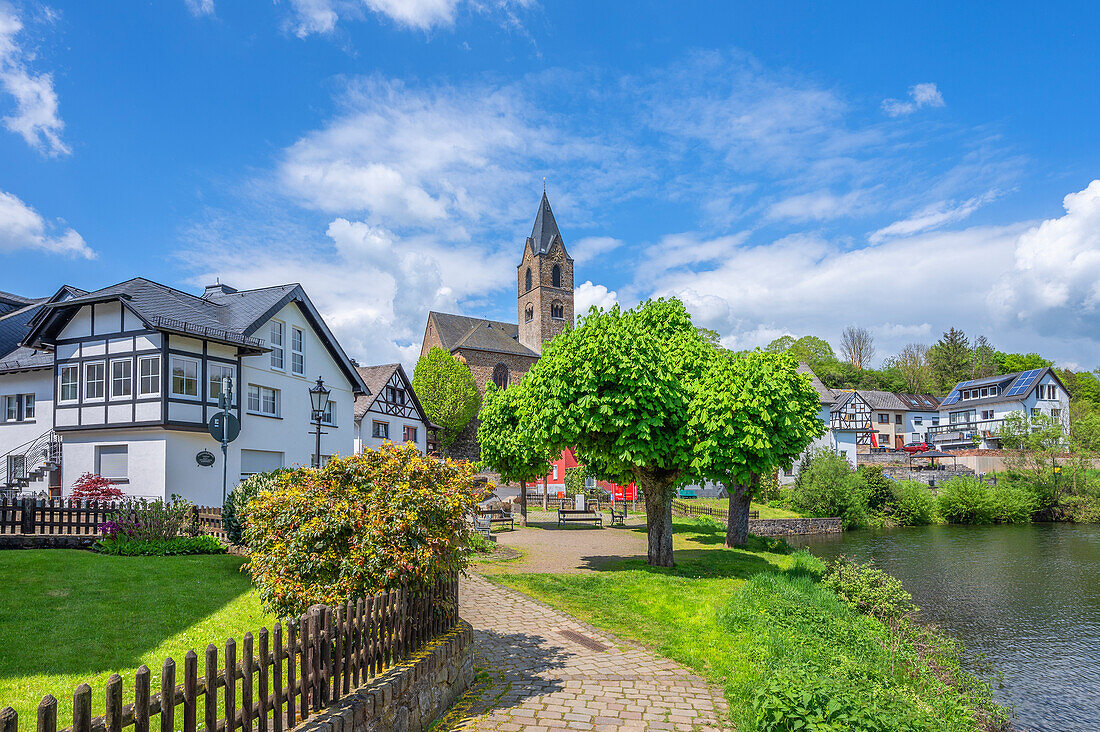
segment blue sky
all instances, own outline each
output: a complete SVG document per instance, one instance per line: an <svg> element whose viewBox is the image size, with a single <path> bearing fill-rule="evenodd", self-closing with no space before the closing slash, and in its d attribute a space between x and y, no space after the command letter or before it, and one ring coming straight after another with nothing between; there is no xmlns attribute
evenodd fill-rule
<svg viewBox="0 0 1100 732"><path fill-rule="evenodd" d="M192 291L216 277L239 288L302 281L350 353L365 362L414 361L428 308L514 320L515 266L546 176L551 202L577 267L578 305L633 304L648 296L677 295L732 348L762 345L783 333L820 335L834 341L849 323L871 328L883 357L911 342L932 342L951 325L986 336L1002 350L1037 350L1079 369L1100 366L1100 186L1095 79L1099 10L1087 4L1001 4L995 13L946 3L870 8L863 4L583 2L516 0L283 0L278 3L180 0L110 4L0 0L0 289L37 297L66 283L92 290L139 274Z"/></svg>

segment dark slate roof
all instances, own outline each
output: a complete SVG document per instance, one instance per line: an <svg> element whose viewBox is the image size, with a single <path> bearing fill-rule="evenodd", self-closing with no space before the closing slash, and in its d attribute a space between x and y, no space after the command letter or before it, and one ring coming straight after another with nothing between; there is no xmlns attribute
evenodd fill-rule
<svg viewBox="0 0 1100 732"><path fill-rule="evenodd" d="M299 284L293 283L252 290L208 289L203 298L139 277L64 301L45 306L51 312L33 324L26 342L32 347L48 343L80 305L119 300L152 329L181 334L238 346L254 352L268 352L264 339L254 335L274 314L291 302L297 302L304 315L321 335L330 352L356 390L364 387L353 365Z"/></svg>
<svg viewBox="0 0 1100 732"><path fill-rule="evenodd" d="M525 346L518 341L518 326L514 324L431 311L428 318L434 322L437 333L445 349L452 352L460 348L521 355L537 358L538 354Z"/></svg>
<svg viewBox="0 0 1100 732"><path fill-rule="evenodd" d="M7 372L31 369L48 368L53 365L53 353L47 350L24 348L19 345L28 334L31 322L42 309L42 305L50 301L56 301L66 296L81 296L85 292L65 285L50 297L31 299L0 293L0 299L15 297L26 302L20 307L0 314L0 372Z"/></svg>
<svg viewBox="0 0 1100 732"><path fill-rule="evenodd" d="M564 244L548 199L544 191L534 223L531 235L527 243L534 254L545 254L549 251L555 239L561 242L564 249Z"/></svg>
<svg viewBox="0 0 1100 732"><path fill-rule="evenodd" d="M836 400L836 396L832 390L825 386L807 364L800 362L797 368L798 373L807 374L811 376L811 381L814 388L818 392L821 404L833 404Z"/></svg>
<svg viewBox="0 0 1100 732"><path fill-rule="evenodd" d="M938 411L940 404L940 398L931 394L915 394L897 393L896 395L905 405L907 410L912 411Z"/></svg>
<svg viewBox="0 0 1100 732"><path fill-rule="evenodd" d="M958 409L997 403L1023 401L1033 392L1041 380L1049 374L1068 392L1064 384L1054 369L1049 366L1038 369L1034 369L961 382L944 398L943 408ZM995 396L990 396L964 401L959 398L961 390L985 387L997 384L999 393ZM1006 395L1019 385L1021 392L1010 396ZM1030 382L1027 380L1030 373Z"/></svg>
<svg viewBox="0 0 1100 732"><path fill-rule="evenodd" d="M10 313L23 308L28 305L35 304L45 301L45 298L29 298L2 291L0 291L0 316Z"/></svg>

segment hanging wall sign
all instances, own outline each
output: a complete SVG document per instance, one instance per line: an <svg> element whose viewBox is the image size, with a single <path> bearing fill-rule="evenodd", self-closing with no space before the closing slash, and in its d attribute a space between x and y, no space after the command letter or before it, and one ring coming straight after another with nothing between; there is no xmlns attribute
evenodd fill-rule
<svg viewBox="0 0 1100 732"><path fill-rule="evenodd" d="M215 464L216 458L214 454L207 450L203 450L197 453L195 458L198 465L204 467L210 467Z"/></svg>

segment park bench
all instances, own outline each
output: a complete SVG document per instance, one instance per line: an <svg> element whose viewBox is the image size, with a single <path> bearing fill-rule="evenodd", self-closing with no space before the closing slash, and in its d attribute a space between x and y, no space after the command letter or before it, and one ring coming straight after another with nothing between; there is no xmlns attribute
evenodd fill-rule
<svg viewBox="0 0 1100 732"><path fill-rule="evenodd" d="M602 527L602 515L594 510L558 509L558 525L560 526L565 523L582 522L590 522Z"/></svg>
<svg viewBox="0 0 1100 732"><path fill-rule="evenodd" d="M509 528L514 530L514 520L512 511L503 509L490 509L478 511L478 518L487 519L490 525L495 524L508 524Z"/></svg>
<svg viewBox="0 0 1100 732"><path fill-rule="evenodd" d="M475 515L473 518L474 530L477 533L482 534L486 539L490 538L491 530L491 525L488 517L484 517Z"/></svg>
<svg viewBox="0 0 1100 732"><path fill-rule="evenodd" d="M625 526L626 510L625 504L622 504L620 509L617 510L615 505L613 503L610 509L610 526Z"/></svg>

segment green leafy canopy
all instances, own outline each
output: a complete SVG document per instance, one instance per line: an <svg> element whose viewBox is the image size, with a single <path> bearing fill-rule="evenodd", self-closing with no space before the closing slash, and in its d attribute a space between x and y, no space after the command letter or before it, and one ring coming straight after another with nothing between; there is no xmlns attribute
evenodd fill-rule
<svg viewBox="0 0 1100 732"><path fill-rule="evenodd" d="M480 399L474 377L467 365L445 349L434 347L418 360L414 371L413 388L429 419L442 428L441 440L448 447L477 412Z"/></svg>
<svg viewBox="0 0 1100 732"><path fill-rule="evenodd" d="M485 397L479 415L478 437L483 465L500 474L504 482L532 482L548 473L549 463L560 453L553 453L545 445L531 438L530 432L523 429L519 419L518 406L525 397L522 384L501 390L491 383L487 385Z"/></svg>

